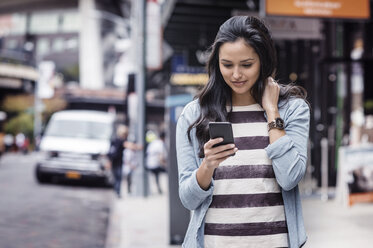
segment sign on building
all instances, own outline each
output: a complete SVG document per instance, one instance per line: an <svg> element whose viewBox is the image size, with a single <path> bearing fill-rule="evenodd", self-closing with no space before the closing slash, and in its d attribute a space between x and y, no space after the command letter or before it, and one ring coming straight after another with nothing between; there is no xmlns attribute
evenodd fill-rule
<svg viewBox="0 0 373 248"><path fill-rule="evenodd" d="M333 18L366 19L370 17L370 0L302 0L266 0L265 4L266 10L266 15L294 16L305 17L314 17Z"/></svg>

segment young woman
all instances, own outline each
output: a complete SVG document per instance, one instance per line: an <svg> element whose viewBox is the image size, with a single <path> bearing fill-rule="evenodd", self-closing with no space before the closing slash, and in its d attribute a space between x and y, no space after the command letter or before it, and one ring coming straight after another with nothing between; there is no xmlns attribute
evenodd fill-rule
<svg viewBox="0 0 373 248"><path fill-rule="evenodd" d="M259 19L253 17L237 16L229 19L221 26L211 49L208 65L209 80L196 99L185 107L178 121L176 134L179 177L179 193L183 206L194 211L182 247L191 248L212 247L216 248L261 247L301 247L306 241L300 199L297 185L304 175L306 168L309 125L309 107L305 100L306 94L302 88L292 85L280 85L273 79L276 69L276 51L270 34L267 28ZM232 123L235 144L214 146L222 141L222 138L210 139L208 129L209 122L219 122L228 121Z"/></svg>

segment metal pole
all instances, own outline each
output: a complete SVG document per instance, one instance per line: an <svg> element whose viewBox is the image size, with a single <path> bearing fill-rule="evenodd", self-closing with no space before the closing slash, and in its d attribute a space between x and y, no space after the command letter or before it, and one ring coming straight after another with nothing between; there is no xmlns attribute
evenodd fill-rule
<svg viewBox="0 0 373 248"><path fill-rule="evenodd" d="M42 102L39 96L39 90L40 84L39 86L39 81L38 79L35 83L34 96L34 138L36 143L36 139L40 139L40 138L42 131L42 121L41 117L42 107Z"/></svg>
<svg viewBox="0 0 373 248"><path fill-rule="evenodd" d="M260 18L264 18L266 15L266 1L264 0L260 0L259 3L259 16Z"/></svg>
<svg viewBox="0 0 373 248"><path fill-rule="evenodd" d="M306 183L306 185L305 194L308 196L312 195L313 191L313 180L312 176L313 170L313 166L311 160L311 141L309 138L308 142L307 151L307 159L306 174L304 179Z"/></svg>
<svg viewBox="0 0 373 248"><path fill-rule="evenodd" d="M33 131L34 139L35 144L40 141L41 136L42 132L42 113L43 103L41 99L39 94L40 90L40 86L39 82L40 78L40 71L38 65L39 67L40 58L35 57L35 52L33 52L31 57L35 63L35 65L39 73L39 77L38 78L35 82L34 93L34 127ZM30 27L31 13L27 13L26 18L26 34L29 35L30 33ZM35 43L34 45L34 50L35 48Z"/></svg>
<svg viewBox="0 0 373 248"><path fill-rule="evenodd" d="M335 155L335 163L334 165L337 170L338 168L338 150L341 145L343 136L343 123L344 105L344 101L346 94L346 80L345 69L342 63L337 66L337 106L336 122ZM344 34L343 24L339 21L336 26L336 52L338 57L343 57L343 43L344 39L343 32Z"/></svg>
<svg viewBox="0 0 373 248"><path fill-rule="evenodd" d="M322 189L321 196L321 200L323 201L327 201L328 199L328 139L324 137L321 140L321 185Z"/></svg>
<svg viewBox="0 0 373 248"><path fill-rule="evenodd" d="M138 97L138 128L137 132L138 142L141 145L145 148L145 110L146 106L145 99L146 75L146 65L145 61L146 55L146 16L146 0L139 0L137 4L137 22L139 25L137 26L138 30L137 35L137 46L139 47L138 51L137 68L138 79L136 82L136 93ZM142 176L142 182L141 193L144 197L148 196L148 179L146 170L145 165L145 151L143 150L139 154L139 158L140 172Z"/></svg>

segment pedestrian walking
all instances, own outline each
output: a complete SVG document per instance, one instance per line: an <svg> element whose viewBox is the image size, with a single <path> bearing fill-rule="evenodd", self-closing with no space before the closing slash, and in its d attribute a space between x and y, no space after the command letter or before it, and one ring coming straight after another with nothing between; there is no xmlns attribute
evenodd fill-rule
<svg viewBox="0 0 373 248"><path fill-rule="evenodd" d="M119 125L116 130L116 136L111 142L110 148L108 156L110 160L111 164L111 169L113 174L114 180L114 189L116 193L119 198L121 197L121 188L122 174L123 154L125 146L125 144L128 134L128 130L127 126L123 125Z"/></svg>
<svg viewBox="0 0 373 248"><path fill-rule="evenodd" d="M207 65L209 78L207 83L194 100L185 107L178 120L176 134L176 146L179 177L179 192L181 201L186 208L194 211L182 247L211 248L228 247L232 248L249 247L300 247L306 242L306 238L298 189L298 183L306 173L307 145L310 113L304 88L293 85L284 85L277 83L274 79L277 63L275 47L270 32L262 21L256 17L235 16L223 23L219 30L213 43ZM232 122L234 144L219 145L221 138L210 139L208 127L209 122Z"/></svg>
<svg viewBox="0 0 373 248"><path fill-rule="evenodd" d="M17 147L17 151L19 152L23 152L26 138L26 136L21 132L22 133L18 133L15 138L15 143Z"/></svg>
<svg viewBox="0 0 373 248"><path fill-rule="evenodd" d="M133 147L132 149L128 148L124 149L124 151L123 173L126 179L127 183L127 190L128 194L131 194L132 190L132 175L138 165L138 161L136 151L138 150L137 147Z"/></svg>
<svg viewBox="0 0 373 248"><path fill-rule="evenodd" d="M5 134L4 138L5 152L7 152L11 151L14 145L14 136L12 134L6 133L8 134Z"/></svg>
<svg viewBox="0 0 373 248"><path fill-rule="evenodd" d="M161 187L159 177L161 173L165 173L166 171L166 162L167 152L165 144L165 133L161 132L158 138L152 141L148 146L146 150L146 162L147 168L154 176L157 188L159 194L160 194L164 193Z"/></svg>

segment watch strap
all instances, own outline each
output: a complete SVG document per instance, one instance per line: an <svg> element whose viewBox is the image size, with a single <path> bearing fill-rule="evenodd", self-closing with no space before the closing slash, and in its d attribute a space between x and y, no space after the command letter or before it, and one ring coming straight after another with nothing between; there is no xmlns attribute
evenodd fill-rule
<svg viewBox="0 0 373 248"><path fill-rule="evenodd" d="M284 129L284 121L279 117L269 123L268 124L268 132L273 129L277 129L282 130Z"/></svg>
<svg viewBox="0 0 373 248"><path fill-rule="evenodd" d="M269 131L275 128L276 126L276 122L274 121L270 121L272 122L268 123L268 131Z"/></svg>

